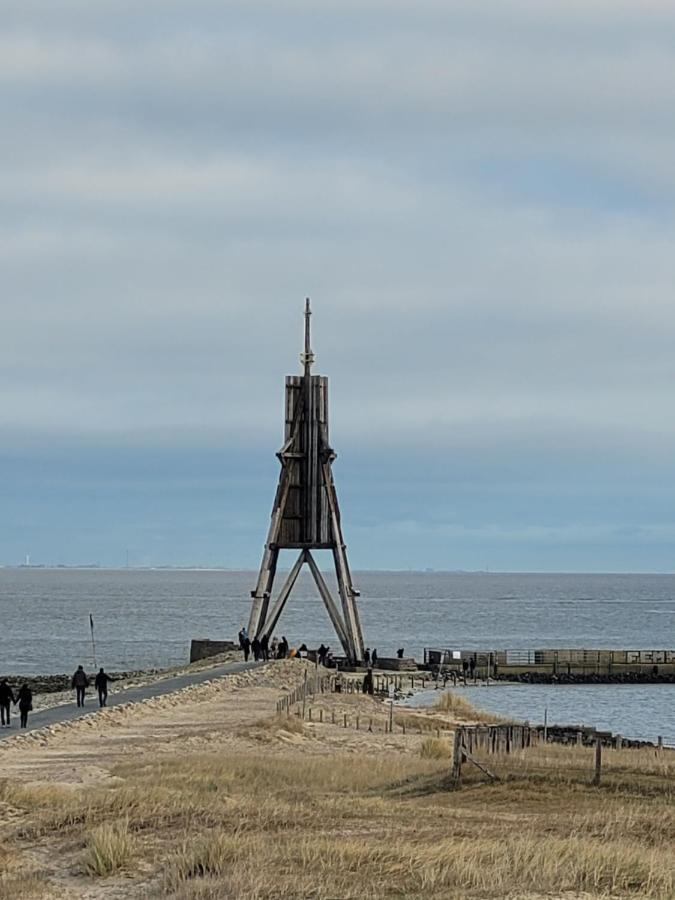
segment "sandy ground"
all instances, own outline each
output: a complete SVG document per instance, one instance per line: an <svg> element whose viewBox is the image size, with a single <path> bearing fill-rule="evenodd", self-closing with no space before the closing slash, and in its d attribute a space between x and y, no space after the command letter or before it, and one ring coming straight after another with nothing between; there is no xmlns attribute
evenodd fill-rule
<svg viewBox="0 0 675 900"><path fill-rule="evenodd" d="M423 737L413 732L386 734L387 710L381 700L359 696L335 694L321 695L307 705L307 715L311 706L313 722L306 720L302 734L281 724L270 742L269 721L276 716L276 702L286 691L301 683L306 666L311 673L315 667L295 661L281 661L261 669L236 674L156 698L100 711L78 720L12 736L0 748L0 777L30 788L54 787L85 791L92 786L122 782L113 772L119 764L132 762L142 768L172 755L220 749L239 752L264 747L265 753L285 753L292 748L305 754L366 753L375 749L405 751L418 746ZM143 896L137 877L132 885L117 877L98 882L83 879L74 870L71 854L54 855L54 843L37 839L24 846L21 862L46 872L52 887L46 896L74 898L117 898ZM0 799L0 845L21 827L23 813ZM324 722L318 722L322 709ZM356 731L356 713L360 728Z"/></svg>
<svg viewBox="0 0 675 900"><path fill-rule="evenodd" d="M260 670L237 674L156 698L95 712L77 721L48 727L24 735L17 733L0 748L1 777L21 779L23 783L56 783L76 786L101 782L111 778L111 769L121 762L136 758L143 764L161 755L189 749L211 749L216 746L239 751L258 745L255 724L275 716L276 702L284 691L300 683L305 665L294 661L283 661ZM308 753L329 753L336 747L359 752L370 747L408 748L420 738L413 730L389 735L384 732L388 713L380 700L349 695L327 694L316 698L306 706L312 710L312 722L305 721L305 735L280 730L278 748L301 742ZM359 731L355 728L357 712L359 716ZM323 722L319 722L320 710L324 711Z"/></svg>

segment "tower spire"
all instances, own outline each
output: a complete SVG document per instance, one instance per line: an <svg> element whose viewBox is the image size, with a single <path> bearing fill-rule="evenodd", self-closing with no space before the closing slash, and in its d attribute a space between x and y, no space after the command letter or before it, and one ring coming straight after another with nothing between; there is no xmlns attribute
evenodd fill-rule
<svg viewBox="0 0 675 900"><path fill-rule="evenodd" d="M304 351L301 355L301 362L304 368L304 375L309 377L311 368L314 362L314 355L311 349L311 316L310 299L306 297L305 306L305 338Z"/></svg>

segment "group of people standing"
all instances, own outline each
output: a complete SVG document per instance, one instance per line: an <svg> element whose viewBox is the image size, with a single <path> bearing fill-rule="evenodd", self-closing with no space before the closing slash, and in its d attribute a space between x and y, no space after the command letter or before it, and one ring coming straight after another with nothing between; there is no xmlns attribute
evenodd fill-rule
<svg viewBox="0 0 675 900"><path fill-rule="evenodd" d="M18 706L20 717L20 728L27 728L28 714L33 708L33 695L31 689L27 683L23 683L15 695L7 680L3 678L0 682L0 718L2 727L10 727L11 723L10 714L12 704ZM72 676L71 685L76 693L76 702L78 707L83 707L85 703L86 688L90 685L90 679L81 664ZM115 680L101 667L94 679L94 685L98 693L99 707L107 706L108 682Z"/></svg>
<svg viewBox="0 0 675 900"><path fill-rule="evenodd" d="M285 635L280 641L274 636L270 642L268 636L264 633L260 638L256 636L251 640L245 627L238 632L239 645L246 662L252 654L255 661L267 661L271 659L281 659L299 656L303 650L307 649L304 644L298 649L291 649Z"/></svg>

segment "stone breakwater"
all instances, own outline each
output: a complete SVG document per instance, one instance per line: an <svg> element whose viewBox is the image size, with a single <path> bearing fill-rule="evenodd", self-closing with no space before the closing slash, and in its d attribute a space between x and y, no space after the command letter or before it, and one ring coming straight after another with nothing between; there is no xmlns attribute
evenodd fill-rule
<svg viewBox="0 0 675 900"><path fill-rule="evenodd" d="M491 676L491 680L512 683L535 684L642 684L675 683L675 674L671 673L639 673L623 672L611 674L574 674L560 673L556 674L537 672L527 672L517 674L499 673L495 676Z"/></svg>
<svg viewBox="0 0 675 900"><path fill-rule="evenodd" d="M28 676L6 675L0 677L6 679L11 688L16 692L22 684L27 684L34 694L55 693L71 690L72 674L57 674L55 675L40 675ZM161 670L154 669L150 670L142 670L118 672L107 672L114 681L126 681L132 679L142 678L159 674ZM95 671L87 673L92 683L95 676Z"/></svg>

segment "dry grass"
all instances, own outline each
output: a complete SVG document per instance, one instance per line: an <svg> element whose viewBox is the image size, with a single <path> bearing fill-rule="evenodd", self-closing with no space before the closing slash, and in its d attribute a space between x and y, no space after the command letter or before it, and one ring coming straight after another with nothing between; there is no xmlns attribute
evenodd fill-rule
<svg viewBox="0 0 675 900"><path fill-rule="evenodd" d="M447 740L436 738L427 738L422 741L420 748L420 754L423 759L447 759L453 755L453 743Z"/></svg>
<svg viewBox="0 0 675 900"><path fill-rule="evenodd" d="M125 898L170 897L179 900L329 898L513 898L558 897L565 892L590 897L675 898L675 795L675 754L625 750L604 752L602 785L591 788L594 752L589 748L545 745L507 756L484 757L501 781L490 784L476 768L465 764L461 791L448 790L452 736L416 735L370 735L282 716L238 724L228 736L237 741L208 752L181 747L131 755L110 770L111 782L83 790L8 782L0 783L0 804L10 812L0 840L0 898L38 897L46 882L30 874L21 887L19 863L33 872L36 846L42 859L58 857L86 897L119 887L114 879L93 883L91 877L123 873ZM442 709L396 712L397 725L410 719L428 729L449 728L454 719L478 721L474 707L452 692L441 695Z"/></svg>
<svg viewBox="0 0 675 900"><path fill-rule="evenodd" d="M45 879L42 875L31 873L20 873L20 874L0 876L0 897L4 900L37 900L48 895L49 887Z"/></svg>
<svg viewBox="0 0 675 900"><path fill-rule="evenodd" d="M106 876L114 873L128 865L132 858L134 850L134 842L129 830L129 824L127 819L123 819L116 822L103 824L94 828L89 835L87 839L85 856L83 862L83 869L87 874L97 876Z"/></svg>
<svg viewBox="0 0 675 900"><path fill-rule="evenodd" d="M451 742L430 738L415 741L417 753L305 755L297 750L278 755L228 753L178 756L145 766L130 764L115 769L124 785L80 793L4 787L7 802L23 803L29 815L16 839L88 841L87 871L103 876L137 864L137 835L143 837L143 859L154 867L154 888L142 896L186 898L356 898L398 896L427 898L517 896L585 892L591 896L670 898L675 894L673 763L646 751L607 752L606 785L589 788L593 753L585 748L541 747L503 758L492 755L490 762L504 780L490 785L467 765L464 791L446 791Z"/></svg>
<svg viewBox="0 0 675 900"><path fill-rule="evenodd" d="M451 714L456 721L475 723L486 723L497 724L508 720L477 708L464 697L451 690L444 690L432 708L444 713Z"/></svg>

